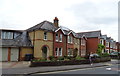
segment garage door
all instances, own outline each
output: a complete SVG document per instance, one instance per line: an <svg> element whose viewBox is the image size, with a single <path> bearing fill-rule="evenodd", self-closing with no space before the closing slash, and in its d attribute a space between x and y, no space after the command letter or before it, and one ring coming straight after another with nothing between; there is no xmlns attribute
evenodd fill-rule
<svg viewBox="0 0 120 76"><path fill-rule="evenodd" d="M17 48L11 48L11 58L10 56L11 59L9 60L14 61L18 61L19 55L19 49Z"/></svg>
<svg viewBox="0 0 120 76"><path fill-rule="evenodd" d="M0 61L8 61L8 48L0 48L1 49L3 50L0 50L0 53L2 53L2 57Z"/></svg>

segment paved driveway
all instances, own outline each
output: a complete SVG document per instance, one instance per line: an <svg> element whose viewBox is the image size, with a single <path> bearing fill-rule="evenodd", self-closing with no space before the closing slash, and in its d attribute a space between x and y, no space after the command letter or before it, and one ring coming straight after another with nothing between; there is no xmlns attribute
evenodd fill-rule
<svg viewBox="0 0 120 76"><path fill-rule="evenodd" d="M18 68L29 67L30 63L29 61L21 61L19 62L0 62L0 68Z"/></svg>

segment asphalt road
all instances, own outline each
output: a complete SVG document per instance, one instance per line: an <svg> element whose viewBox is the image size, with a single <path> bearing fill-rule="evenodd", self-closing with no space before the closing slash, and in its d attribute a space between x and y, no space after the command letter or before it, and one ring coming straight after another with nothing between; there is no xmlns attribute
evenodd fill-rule
<svg viewBox="0 0 120 76"><path fill-rule="evenodd" d="M120 72L120 64L113 64L115 65L101 67L94 67L90 68L78 69L71 70L63 71L50 72L42 73L36 73L36 75L41 74L50 74L48 75L53 74L119 74Z"/></svg>

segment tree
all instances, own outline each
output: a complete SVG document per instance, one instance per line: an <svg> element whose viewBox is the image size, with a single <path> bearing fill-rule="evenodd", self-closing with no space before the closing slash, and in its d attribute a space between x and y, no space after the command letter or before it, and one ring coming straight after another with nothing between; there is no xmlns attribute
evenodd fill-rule
<svg viewBox="0 0 120 76"><path fill-rule="evenodd" d="M102 54L102 50L106 47L104 45L100 44L98 44L97 54L101 56Z"/></svg>

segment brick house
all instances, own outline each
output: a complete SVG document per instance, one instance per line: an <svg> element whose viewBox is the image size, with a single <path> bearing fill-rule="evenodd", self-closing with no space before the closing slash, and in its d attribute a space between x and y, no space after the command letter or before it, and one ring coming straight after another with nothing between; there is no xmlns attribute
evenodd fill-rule
<svg viewBox="0 0 120 76"><path fill-rule="evenodd" d="M104 45L105 47L102 51L102 53L108 53L108 50L106 50L106 43L107 35L101 35L100 40L100 44Z"/></svg>
<svg viewBox="0 0 120 76"><path fill-rule="evenodd" d="M85 35L81 34L79 34L80 42L80 46L79 44L80 48L80 53L79 53L81 57L85 57L87 54L87 39Z"/></svg>
<svg viewBox="0 0 120 76"><path fill-rule="evenodd" d="M86 44L87 48L87 54L92 53L96 53L98 48L98 44L100 43L101 31L100 30L96 31L84 32L78 33L79 34L85 35L87 39L87 46Z"/></svg>
<svg viewBox="0 0 120 76"><path fill-rule="evenodd" d="M43 58L48 59L49 56L53 56L53 37L54 33L53 35L54 31L58 28L54 26L54 24L48 21L44 21L28 29L27 30L30 37L31 42L32 40L32 45L34 46L34 50L33 55L34 53L34 58L37 59Z"/></svg>
<svg viewBox="0 0 120 76"><path fill-rule="evenodd" d="M106 40L104 36L101 36L101 31L94 31L86 32L76 33L73 31L65 27L61 26L59 26L59 21L57 17L54 18L53 23L48 21L44 21L32 27L27 29L27 30L22 31L16 30L0 30L0 42L3 44L0 44L0 52L2 52L2 60L0 60L1 61L15 61L24 60L26 54L33 54L34 58L37 59L46 58L44 59L49 59L49 56L61 57L62 56L79 56L84 57L91 52L94 53L96 53L98 46L99 42L100 43L106 46L106 49L103 50L104 53L107 49L110 53L111 47L113 51L113 42L111 38L106 37ZM109 43L107 46L107 42ZM119 46L118 47L119 49Z"/></svg>
<svg viewBox="0 0 120 76"><path fill-rule="evenodd" d="M66 56L67 55L66 50L66 36L62 28L60 26L54 33L54 38L53 36L54 40L54 47L53 45L54 49L54 55L55 57Z"/></svg>

